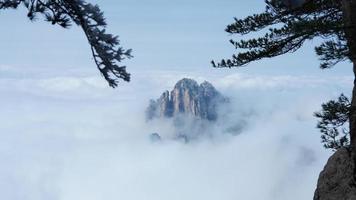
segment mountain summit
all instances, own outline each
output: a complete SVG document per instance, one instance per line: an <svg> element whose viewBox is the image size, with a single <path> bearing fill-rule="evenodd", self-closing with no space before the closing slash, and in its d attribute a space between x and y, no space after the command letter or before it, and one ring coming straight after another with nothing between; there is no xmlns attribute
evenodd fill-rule
<svg viewBox="0 0 356 200"><path fill-rule="evenodd" d="M164 117L169 118L177 116L183 114L187 114L201 119L205 119L211 121L215 121L217 118L217 108L219 104L225 102L226 100L214 87L211 83L205 81L199 85L195 80L186 78L184 78L175 84L174 88L171 92L167 91L164 92L159 99L155 100L151 100L146 112L146 116L148 120L158 117Z"/></svg>

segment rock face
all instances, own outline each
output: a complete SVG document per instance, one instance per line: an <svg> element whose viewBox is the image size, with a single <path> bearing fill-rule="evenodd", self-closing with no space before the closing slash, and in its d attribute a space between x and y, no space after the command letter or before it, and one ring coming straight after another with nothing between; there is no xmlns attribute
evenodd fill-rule
<svg viewBox="0 0 356 200"><path fill-rule="evenodd" d="M354 175L355 165L352 161L350 151L345 148L341 148L333 155L329 159L324 169L320 174L316 190L314 196L314 200L356 200L356 184Z"/></svg>
<svg viewBox="0 0 356 200"><path fill-rule="evenodd" d="M161 136L157 133L153 133L149 135L149 138L151 142L155 143L161 141Z"/></svg>
<svg viewBox="0 0 356 200"><path fill-rule="evenodd" d="M164 92L159 99L155 100L151 100L146 112L147 119L152 119L156 117L165 117L170 118L182 114L188 114L202 119L206 119L210 121L213 121L217 119L217 108L219 104L227 100L213 87L213 85L206 81L199 85L195 80L184 78L176 83L175 87L171 92L167 91Z"/></svg>

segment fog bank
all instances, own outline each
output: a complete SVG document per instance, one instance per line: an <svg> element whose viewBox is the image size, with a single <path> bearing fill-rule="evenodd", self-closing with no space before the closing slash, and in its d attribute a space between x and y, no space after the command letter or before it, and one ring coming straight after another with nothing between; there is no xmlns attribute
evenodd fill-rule
<svg viewBox="0 0 356 200"><path fill-rule="evenodd" d="M312 199L318 175L330 153L322 148L313 112L319 110L321 103L336 97L342 92L349 94L352 77L323 78L299 76L270 76L238 74L207 76L202 73L190 73L162 71L157 72L137 74L130 84L123 84L114 90L107 87L99 76L90 74L80 75L73 73L50 76L43 74L22 75L17 68L1 67L0 88L2 110L0 116L0 198L16 200L76 200L80 199L93 200L101 199L110 200L118 199L135 200L139 199L152 200L194 200L198 199L211 200L221 199L226 200L246 199L253 200L289 200ZM215 137L205 137L187 144L173 140L163 140L158 143L151 143L148 137L153 131L168 135L175 129L169 121L161 120L146 124L144 112L149 100L158 97L162 91L171 89L176 81L184 77L193 78L199 82L207 79L225 96L230 97L230 107L221 110L221 118L209 128ZM226 129L242 122L245 126L239 134L226 134Z"/></svg>

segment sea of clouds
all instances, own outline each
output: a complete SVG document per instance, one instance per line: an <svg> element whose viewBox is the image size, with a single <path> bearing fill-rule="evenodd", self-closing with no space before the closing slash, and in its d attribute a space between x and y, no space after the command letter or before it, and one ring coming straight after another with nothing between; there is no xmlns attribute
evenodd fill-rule
<svg viewBox="0 0 356 200"><path fill-rule="evenodd" d="M44 69L26 69L0 65L0 106L0 199L23 200L96 200L100 199L111 200L260 200L289 200L312 199L318 175L331 152L322 148L313 112L320 110L320 103L336 97L343 91L348 96L351 90L352 77L283 76L271 76L244 74L234 72L209 74L201 72L151 71L134 73L132 83L123 83L116 89L110 89L99 75L79 72L75 70L54 74ZM230 99L229 107L221 110L221 118L208 129L214 137L206 137L187 143L174 140L165 140L153 143L149 140L149 133L169 134L175 130L172 124L164 120L147 123L144 113L150 99L158 97L163 91L172 89L174 83L184 77L192 78L200 82L208 79L222 94ZM238 134L226 134L226 128L242 125L243 127Z"/></svg>

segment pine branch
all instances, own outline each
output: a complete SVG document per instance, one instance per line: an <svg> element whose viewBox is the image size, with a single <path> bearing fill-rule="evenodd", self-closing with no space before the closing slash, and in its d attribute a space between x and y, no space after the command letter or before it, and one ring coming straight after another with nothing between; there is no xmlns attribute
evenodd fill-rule
<svg viewBox="0 0 356 200"><path fill-rule="evenodd" d="M126 81L130 81L130 75L126 70L126 66L121 66L120 64L124 59L132 57L130 49L126 50L121 47L118 37L106 32L106 22L103 13L100 9L99 6L87 3L83 0L5 0L0 0L0 9L12 8L15 9L22 3L27 9L30 20L35 20L38 13L44 16L46 21L67 28L71 26L73 22L82 28L85 34L91 49L92 55L96 65L100 72L112 88L113 87L117 87L119 79Z"/></svg>
<svg viewBox="0 0 356 200"><path fill-rule="evenodd" d="M259 37L243 40L236 41L231 38L230 43L237 49L246 49L247 51L237 53L230 59L224 59L219 62L212 61L213 67L237 67L244 66L252 62L265 58L269 58L281 55L287 53L294 52L299 49L306 40L311 40L315 38L337 38L342 40L346 28L343 22L343 18L340 1L334 0L310 0L302 6L293 8L288 7L280 1L267 0L266 3L267 4L265 12L247 17L243 19L235 19L234 23L227 26L226 31L234 35L246 35L252 33L261 33L265 35ZM321 57L322 62L322 67L329 67L341 61L347 60L347 49L343 49L342 53L333 52L334 56L325 56L326 51L325 46L321 46L318 50L317 54ZM339 51L341 48L329 48L329 50Z"/></svg>

